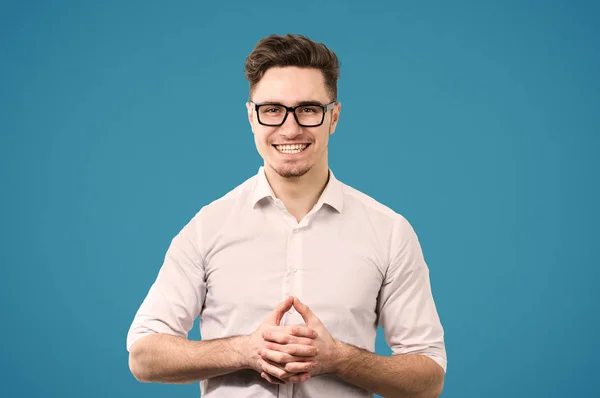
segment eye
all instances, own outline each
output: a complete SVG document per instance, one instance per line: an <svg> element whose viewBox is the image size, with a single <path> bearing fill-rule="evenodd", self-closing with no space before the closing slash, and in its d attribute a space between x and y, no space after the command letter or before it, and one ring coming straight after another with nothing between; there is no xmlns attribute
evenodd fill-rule
<svg viewBox="0 0 600 398"><path fill-rule="evenodd" d="M317 113L318 111L318 107L314 106L306 106L301 108L298 110L302 113L309 113L307 114L313 113Z"/></svg>
<svg viewBox="0 0 600 398"><path fill-rule="evenodd" d="M264 114L265 113L277 113L281 111L281 109L277 107L267 107L263 109Z"/></svg>

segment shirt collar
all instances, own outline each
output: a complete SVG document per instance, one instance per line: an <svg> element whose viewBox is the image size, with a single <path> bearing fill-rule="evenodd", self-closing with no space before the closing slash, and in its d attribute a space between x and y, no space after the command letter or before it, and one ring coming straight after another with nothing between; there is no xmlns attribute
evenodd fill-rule
<svg viewBox="0 0 600 398"><path fill-rule="evenodd" d="M317 203L317 207L320 202L328 205L332 207L336 210L341 213L343 206L343 196L342 185L340 181L336 179L330 168L329 171L329 180ZM252 200L252 206L255 207L258 202L267 197L275 198L274 193L266 177L264 166L261 166L258 171L257 176L257 182L254 189Z"/></svg>

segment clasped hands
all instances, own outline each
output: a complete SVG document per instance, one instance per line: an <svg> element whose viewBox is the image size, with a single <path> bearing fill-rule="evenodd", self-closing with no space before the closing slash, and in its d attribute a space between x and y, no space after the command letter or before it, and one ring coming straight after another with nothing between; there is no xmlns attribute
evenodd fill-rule
<svg viewBox="0 0 600 398"><path fill-rule="evenodd" d="M316 375L334 372L338 357L338 343L330 334L319 319L310 309L297 298L289 297L277 305L273 312L266 317L261 325L250 335L247 350L248 365L261 374L261 377L274 384L295 383L303 382ZM293 306L304 319L305 325L280 326L282 316Z"/></svg>

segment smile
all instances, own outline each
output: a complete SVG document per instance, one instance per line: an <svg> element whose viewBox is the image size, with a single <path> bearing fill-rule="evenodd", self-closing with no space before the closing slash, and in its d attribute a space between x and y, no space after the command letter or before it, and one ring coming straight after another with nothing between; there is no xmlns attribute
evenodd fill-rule
<svg viewBox="0 0 600 398"><path fill-rule="evenodd" d="M293 144L291 145L273 145L280 153L287 154L295 154L303 152L304 150L310 146L310 144Z"/></svg>

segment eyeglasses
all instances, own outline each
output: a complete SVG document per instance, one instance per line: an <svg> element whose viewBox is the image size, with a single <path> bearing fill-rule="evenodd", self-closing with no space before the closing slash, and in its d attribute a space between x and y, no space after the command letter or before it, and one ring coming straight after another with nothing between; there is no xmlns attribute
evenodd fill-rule
<svg viewBox="0 0 600 398"><path fill-rule="evenodd" d="M259 124L266 126L280 126L284 124L289 113L293 113L295 119L298 125L302 127L316 127L322 125L326 113L333 108L336 103L335 101L325 105L314 103L304 103L291 108L284 105L276 103L269 103L257 104L249 102L254 105L257 114Z"/></svg>

